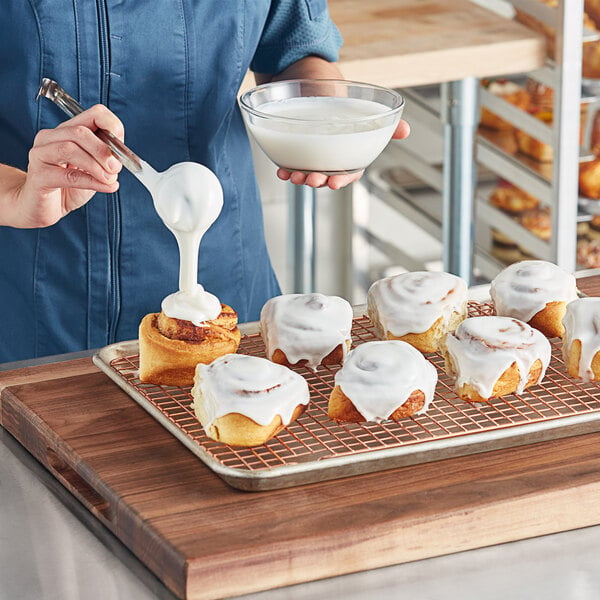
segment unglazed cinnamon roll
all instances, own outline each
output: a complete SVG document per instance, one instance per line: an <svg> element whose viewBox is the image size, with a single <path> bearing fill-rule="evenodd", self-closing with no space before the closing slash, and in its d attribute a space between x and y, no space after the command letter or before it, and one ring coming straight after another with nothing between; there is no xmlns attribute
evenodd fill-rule
<svg viewBox="0 0 600 600"><path fill-rule="evenodd" d="M234 446L254 446L263 444L276 435L304 412L309 402L309 391L307 382L302 376L282 365L276 364L264 358L239 354L229 354L218 358L208 365L202 364L197 365L192 391L193 401L192 407L209 438Z"/></svg>
<svg viewBox="0 0 600 600"><path fill-rule="evenodd" d="M574 276L553 263L539 260L526 260L509 266L499 273L491 283L490 292L497 315L514 317L528 323L549 337L561 337L564 331L562 320L568 303L577 298L576 280Z"/></svg>
<svg viewBox="0 0 600 600"><path fill-rule="evenodd" d="M195 324L190 321L167 316L163 310L159 313L150 313L142 319L139 329L139 354L140 378L142 382L163 385L175 385L179 386L192 385L197 363L207 363L224 354L235 352L239 345L241 337L237 324L237 313L229 306L221 303L221 312L217 318Z"/></svg>
<svg viewBox="0 0 600 600"><path fill-rule="evenodd" d="M467 314L467 286L465 281L454 275L442 272L429 272L424 271L404 273L378 280L371 285L367 295L367 313L375 328L376 335L382 339L401 339L423 352L435 352L441 347L447 333L454 330L458 324Z"/></svg>
<svg viewBox="0 0 600 600"><path fill-rule="evenodd" d="M562 349L564 361L569 375L588 381L600 381L600 298L580 298L568 304L563 322L565 329Z"/></svg>
<svg viewBox="0 0 600 600"><path fill-rule="evenodd" d="M483 402L512 393L521 393L527 388L540 382L543 378L551 356L551 347L549 341L542 333L523 322L510 317L482 316L466 318L457 328L454 334L449 334L446 343L446 371L455 378L455 387L457 395L462 399L474 402Z"/></svg>
<svg viewBox="0 0 600 600"><path fill-rule="evenodd" d="M437 372L434 366L417 350L407 343L396 340L366 342L356 347L349 354L342 368L335 375L335 385L329 397L328 411L329 417L338 422L346 421L353 422L395 420L425 412L432 401L437 381Z"/></svg>
<svg viewBox="0 0 600 600"><path fill-rule="evenodd" d="M309 294L286 294L274 297L267 301L261 310L260 321L261 334L265 344L267 358L277 363L288 365L305 365L314 370L320 365L338 364L343 362L351 344L351 331L353 314L351 305L343 298L316 293Z"/></svg>

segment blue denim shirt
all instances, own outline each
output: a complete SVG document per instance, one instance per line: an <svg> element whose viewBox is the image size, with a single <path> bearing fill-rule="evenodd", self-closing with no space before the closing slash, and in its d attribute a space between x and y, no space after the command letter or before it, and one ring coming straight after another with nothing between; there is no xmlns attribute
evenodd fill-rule
<svg viewBox="0 0 600 600"><path fill-rule="evenodd" d="M49 100L34 101L42 77L51 77L87 107L101 101L117 114L125 124L126 144L160 171L177 162L190 160L205 164L218 175L224 190L224 210L202 241L199 257L199 283L238 311L241 322L256 319L265 300L279 292L264 242L261 206L247 137L237 103L237 93L247 69L275 74L300 58L314 53L334 62L342 41L329 17L325 0L173 0L124 2L119 0L9 0L0 4L0 161L26 170L28 153L38 129L54 127L66 117ZM120 340L137 338L138 323L145 313L159 311L162 298L177 289L179 257L175 239L155 214L149 193L127 172L121 172L119 192L110 195L96 194L88 204L47 228L26 231L0 226L0 362L103 346Z"/></svg>

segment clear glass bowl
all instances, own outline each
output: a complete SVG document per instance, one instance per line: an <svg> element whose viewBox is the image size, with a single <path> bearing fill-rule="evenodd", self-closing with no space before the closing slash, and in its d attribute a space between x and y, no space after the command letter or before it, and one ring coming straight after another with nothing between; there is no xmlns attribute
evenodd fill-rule
<svg viewBox="0 0 600 600"><path fill-rule="evenodd" d="M393 90L368 84L342 80L325 80L299 79L263 84L243 93L239 101L248 130L265 153L276 165L290 171L319 172L329 175L355 172L364 169L378 156L388 143L400 119L404 106L404 98Z"/></svg>

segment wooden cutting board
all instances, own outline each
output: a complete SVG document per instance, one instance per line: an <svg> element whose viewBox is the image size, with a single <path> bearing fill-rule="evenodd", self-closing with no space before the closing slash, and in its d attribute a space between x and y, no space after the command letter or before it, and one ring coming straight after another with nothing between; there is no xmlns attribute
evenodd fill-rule
<svg viewBox="0 0 600 600"><path fill-rule="evenodd" d="M600 523L600 433L591 434L300 487L260 493L245 493L228 487L87 359L78 360L0 373L0 417L2 425L180 598L218 598L277 587ZM600 295L600 276L580 281L580 289L591 295Z"/></svg>

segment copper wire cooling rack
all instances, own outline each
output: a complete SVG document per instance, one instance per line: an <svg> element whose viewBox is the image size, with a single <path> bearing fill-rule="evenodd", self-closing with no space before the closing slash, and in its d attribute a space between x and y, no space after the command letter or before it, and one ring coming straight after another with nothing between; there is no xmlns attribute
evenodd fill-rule
<svg viewBox="0 0 600 600"><path fill-rule="evenodd" d="M427 355L438 371L439 379L434 400L426 414L385 423L335 423L327 417L327 403L338 367L321 367L315 372L303 367L295 369L308 380L311 396L309 408L299 419L267 444L252 448L235 448L208 439L191 408L190 387L169 387L140 383L138 376L137 342L127 342L106 347L94 357L95 363L232 487L252 491L273 489L491 450L600 430L600 385L573 379L566 375L559 340L552 340L552 359L543 383L529 389L522 396L512 395L486 403L474 404L459 400L454 391L452 379L445 374L442 355L436 354ZM264 346L257 326L247 327L238 352L265 357ZM359 316L354 319L352 333L353 345L376 339L368 317ZM469 303L470 315L493 314L488 304Z"/></svg>

